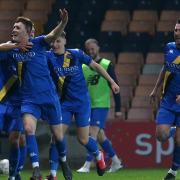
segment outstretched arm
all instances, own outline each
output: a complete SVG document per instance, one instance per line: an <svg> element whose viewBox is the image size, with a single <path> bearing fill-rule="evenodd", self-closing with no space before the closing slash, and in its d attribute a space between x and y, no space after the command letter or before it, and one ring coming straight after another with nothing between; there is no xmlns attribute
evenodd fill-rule
<svg viewBox="0 0 180 180"><path fill-rule="evenodd" d="M8 41L8 42L0 44L0 51L6 51L17 48L21 49L23 51L28 51L31 47L32 49L32 43L29 42L28 44L16 43L14 43L10 41Z"/></svg>
<svg viewBox="0 0 180 180"><path fill-rule="evenodd" d="M90 64L88 65L101 75L110 83L112 91L116 94L119 93L120 90L119 87L115 82L109 75L104 68L102 68L99 64L92 60Z"/></svg>
<svg viewBox="0 0 180 180"><path fill-rule="evenodd" d="M60 14L61 22L48 34L45 36L45 41L50 44L52 42L58 38L60 36L64 29L68 21L68 11L67 13L66 9L61 10L61 9L59 10Z"/></svg>

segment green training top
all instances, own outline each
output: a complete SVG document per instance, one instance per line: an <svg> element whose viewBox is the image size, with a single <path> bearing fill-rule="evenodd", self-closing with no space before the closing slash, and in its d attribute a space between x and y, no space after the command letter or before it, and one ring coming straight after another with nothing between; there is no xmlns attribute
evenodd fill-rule
<svg viewBox="0 0 180 180"><path fill-rule="evenodd" d="M110 88L106 79L100 75L98 73L88 66L84 64L83 65L83 71L85 78L87 82L88 88L90 94L91 102L91 108L109 108L110 106ZM99 64L107 71L107 69L111 61L108 60L103 58L104 59L101 59Z"/></svg>

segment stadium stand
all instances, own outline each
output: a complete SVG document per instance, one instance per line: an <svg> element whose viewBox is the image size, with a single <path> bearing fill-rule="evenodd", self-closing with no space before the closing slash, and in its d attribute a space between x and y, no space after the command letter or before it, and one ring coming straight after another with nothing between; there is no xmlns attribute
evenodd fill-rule
<svg viewBox="0 0 180 180"><path fill-rule="evenodd" d="M10 26L17 15L24 15L33 19L35 23L37 34L41 34L48 31L57 24L57 19L56 15L59 7L63 8L64 7L71 11L70 16L70 21L67 28L68 47L72 47L83 48L84 42L87 38L93 37L98 39L100 44L102 57L110 59L115 66L122 92L122 107L124 106L127 111L138 102L137 92L140 87L152 87L155 80L163 64L163 50L166 43L173 40L172 31L176 20L180 15L179 1L173 0L138 0L134 1L130 0L109 0L104 5L103 0L89 0L85 1L81 0L77 3L73 1L65 0L61 1L55 0L47 0L45 4L43 0L22 0L18 1L14 0L0 0L0 22L4 25L0 27L0 41L3 42L9 39L10 35ZM142 101L147 108L149 106L144 102L146 98L143 98L138 101ZM79 38L74 38L75 36L79 36ZM152 82L152 84L147 83Z"/></svg>
<svg viewBox="0 0 180 180"><path fill-rule="evenodd" d="M103 0L81 0L77 1L65 0L46 0L46 4L43 0L0 0L0 23L4 25L0 27L0 42L5 42L10 39L11 28L9 28L17 16L22 15L27 16L34 21L37 35L49 32L57 23L58 19L57 15L59 7L60 8L66 7L70 12L68 25L66 29L68 42L67 47L70 48L74 47L83 49L84 41L88 38L96 38L99 42L101 49L101 56L110 59L114 65L118 78L120 86L122 110L123 114L121 118L124 122L148 122L153 120L156 109L150 105L148 96L152 89L163 64L163 51L166 43L173 41L173 30L175 22L180 16L180 0L107 0L106 4ZM109 115L109 119L113 121L114 117L114 103L111 95L111 107ZM158 106L159 101L155 104Z"/></svg>

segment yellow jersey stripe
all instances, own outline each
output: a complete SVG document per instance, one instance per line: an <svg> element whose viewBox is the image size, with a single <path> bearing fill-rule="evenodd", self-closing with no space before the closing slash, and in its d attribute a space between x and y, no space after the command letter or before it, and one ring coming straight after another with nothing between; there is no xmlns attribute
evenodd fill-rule
<svg viewBox="0 0 180 180"><path fill-rule="evenodd" d="M11 76L4 86L2 88L0 91L0 101L3 99L9 90L11 88L18 78L18 77L14 75L12 76Z"/></svg>

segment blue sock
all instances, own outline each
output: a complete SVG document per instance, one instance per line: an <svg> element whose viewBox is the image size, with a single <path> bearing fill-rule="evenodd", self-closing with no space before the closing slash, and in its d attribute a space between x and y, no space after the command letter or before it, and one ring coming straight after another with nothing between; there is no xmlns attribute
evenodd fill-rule
<svg viewBox="0 0 180 180"><path fill-rule="evenodd" d="M27 150L30 156L30 158L33 168L37 166L39 166L39 156L38 147L35 135L27 135L26 138Z"/></svg>
<svg viewBox="0 0 180 180"><path fill-rule="evenodd" d="M174 136L176 131L176 127L171 127L169 133L169 138Z"/></svg>
<svg viewBox="0 0 180 180"><path fill-rule="evenodd" d="M56 146L58 154L62 161L66 161L61 159L64 157L66 157L66 143L65 138L61 141L56 141Z"/></svg>
<svg viewBox="0 0 180 180"><path fill-rule="evenodd" d="M27 147L25 146L20 146L20 157L18 167L18 171L17 169L18 172L22 171L23 167L24 167L24 163L27 155Z"/></svg>
<svg viewBox="0 0 180 180"><path fill-rule="evenodd" d="M180 146L176 146L176 144L174 149L173 156L173 163L171 169L174 171L178 170L178 169L180 166Z"/></svg>
<svg viewBox="0 0 180 180"><path fill-rule="evenodd" d="M49 154L50 166L50 170L54 170L57 171L58 167L58 152L55 144L51 143L50 145Z"/></svg>
<svg viewBox="0 0 180 180"><path fill-rule="evenodd" d="M92 154L93 154L94 157L97 157L99 153L99 151L98 146L96 140L95 140L91 137L89 137L88 143L85 145L86 149Z"/></svg>
<svg viewBox="0 0 180 180"><path fill-rule="evenodd" d="M116 154L112 146L111 142L107 139L103 141L101 145L106 154L108 154L110 158L111 158Z"/></svg>
<svg viewBox="0 0 180 180"><path fill-rule="evenodd" d="M88 152L86 157L86 161L87 161L91 162L94 158L92 154L93 153Z"/></svg>
<svg viewBox="0 0 180 180"><path fill-rule="evenodd" d="M15 146L16 145L11 145L10 149L9 160L9 176L12 177L10 176L15 176L17 173L18 165L19 163L20 151L19 147Z"/></svg>

